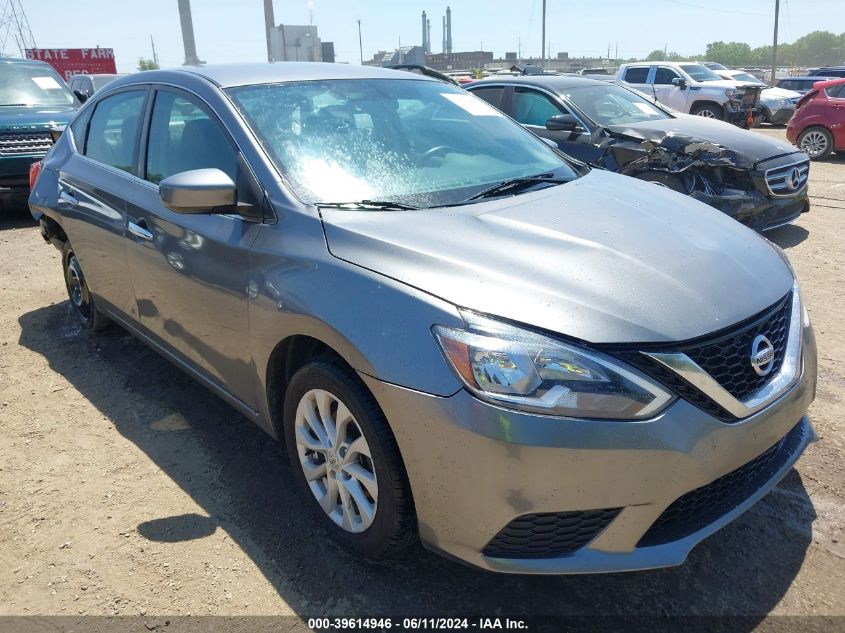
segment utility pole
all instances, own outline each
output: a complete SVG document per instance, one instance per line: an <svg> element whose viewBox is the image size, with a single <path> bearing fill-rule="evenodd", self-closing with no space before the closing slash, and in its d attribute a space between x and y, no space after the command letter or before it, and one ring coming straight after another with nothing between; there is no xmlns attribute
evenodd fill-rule
<svg viewBox="0 0 845 633"><path fill-rule="evenodd" d="M360 62L362 66L363 64L363 50L362 46L361 25L361 19L358 19L357 22L358 26L359 44L359 48Z"/></svg>
<svg viewBox="0 0 845 633"><path fill-rule="evenodd" d="M610 61L610 55L611 45L612 44L608 43L607 52L607 58L608 64Z"/></svg>
<svg viewBox="0 0 845 633"><path fill-rule="evenodd" d="M273 62L272 46L271 41L271 33L275 26L274 10L273 5L273 0L264 0L265 37L266 41L268 62ZM284 52L282 56L284 59Z"/></svg>
<svg viewBox="0 0 845 633"><path fill-rule="evenodd" d="M541 62L541 66L545 67L546 51L546 0L543 0L542 5L542 31Z"/></svg>
<svg viewBox="0 0 845 633"><path fill-rule="evenodd" d="M152 52L152 58L154 65L156 69L160 68L156 51L152 34L150 36Z"/></svg>
<svg viewBox="0 0 845 633"><path fill-rule="evenodd" d="M772 65L771 80L771 85L774 86L776 81L777 53L778 37L779 3L780 0L775 0L774 32L773 37Z"/></svg>

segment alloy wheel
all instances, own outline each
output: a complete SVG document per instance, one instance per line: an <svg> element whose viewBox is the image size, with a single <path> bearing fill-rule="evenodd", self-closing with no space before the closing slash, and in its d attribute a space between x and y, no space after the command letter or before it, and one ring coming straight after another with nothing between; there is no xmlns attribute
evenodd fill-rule
<svg viewBox="0 0 845 633"><path fill-rule="evenodd" d="M90 317L90 297L88 288L78 261L75 255L71 255L68 261L66 275L66 280L69 296L74 306L86 322Z"/></svg>
<svg viewBox="0 0 845 633"><path fill-rule="evenodd" d="M704 108L706 109L699 110L696 114L703 117L708 118L717 118L716 114L712 111L708 109Z"/></svg>
<svg viewBox="0 0 845 633"><path fill-rule="evenodd" d="M303 395L297 407L294 426L299 461L311 492L324 511L334 523L348 532L357 533L365 531L374 521L378 503L378 484L370 448L357 422L346 405L330 392L322 389L312 389Z"/></svg>
<svg viewBox="0 0 845 633"><path fill-rule="evenodd" d="M800 149L806 153L811 157L815 157L823 155L828 150L828 138L820 131L813 130L806 133L801 140Z"/></svg>

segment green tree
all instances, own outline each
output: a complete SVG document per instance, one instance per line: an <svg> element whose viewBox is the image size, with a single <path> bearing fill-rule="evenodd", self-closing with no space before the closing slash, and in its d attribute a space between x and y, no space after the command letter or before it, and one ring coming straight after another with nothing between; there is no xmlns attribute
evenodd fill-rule
<svg viewBox="0 0 845 633"><path fill-rule="evenodd" d="M664 57L664 51L661 49L655 49L646 57L644 61L662 61Z"/></svg>
<svg viewBox="0 0 845 633"><path fill-rule="evenodd" d="M159 69L158 64L154 60L150 59L143 58L139 58L138 69L140 71L152 70Z"/></svg>

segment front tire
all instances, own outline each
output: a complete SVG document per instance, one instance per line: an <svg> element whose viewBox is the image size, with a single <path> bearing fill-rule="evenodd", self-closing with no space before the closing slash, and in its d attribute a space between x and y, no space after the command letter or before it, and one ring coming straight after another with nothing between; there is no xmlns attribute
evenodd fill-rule
<svg viewBox="0 0 845 633"><path fill-rule="evenodd" d="M63 267L66 287L71 304L81 323L89 331L98 332L107 328L111 321L99 310L91 293L79 262L69 242L66 242L62 252Z"/></svg>
<svg viewBox="0 0 845 633"><path fill-rule="evenodd" d="M716 103L704 103L695 107L690 113L694 115L713 119L724 120L724 109Z"/></svg>
<svg viewBox="0 0 845 633"><path fill-rule="evenodd" d="M832 152L834 148L834 142L831 134L826 128L815 126L802 131L797 140L797 146L809 156L811 160L820 160L829 156Z"/></svg>
<svg viewBox="0 0 845 633"><path fill-rule="evenodd" d="M287 452L300 489L315 519L342 545L364 557L377 559L395 555L416 539L416 522L408 480L396 442L385 418L374 398L354 371L333 356L323 356L309 363L296 372L290 381L285 394L283 425Z"/></svg>

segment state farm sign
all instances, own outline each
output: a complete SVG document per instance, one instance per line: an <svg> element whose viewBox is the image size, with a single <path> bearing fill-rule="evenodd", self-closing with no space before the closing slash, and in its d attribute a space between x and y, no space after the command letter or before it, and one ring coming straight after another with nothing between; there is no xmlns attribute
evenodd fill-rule
<svg viewBox="0 0 845 633"><path fill-rule="evenodd" d="M66 81L74 74L112 74L117 73L113 48L97 48L67 49L63 48L55 49L38 48L34 49L26 49L25 53L27 59L43 61L49 63Z"/></svg>

